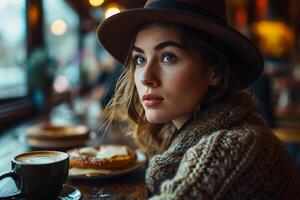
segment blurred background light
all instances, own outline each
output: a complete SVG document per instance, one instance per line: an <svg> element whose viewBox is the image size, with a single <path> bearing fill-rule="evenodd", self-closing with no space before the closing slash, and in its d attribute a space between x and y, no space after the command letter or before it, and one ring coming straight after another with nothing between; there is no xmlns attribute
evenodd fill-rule
<svg viewBox="0 0 300 200"><path fill-rule="evenodd" d="M89 0L90 5L94 7L98 7L101 6L104 2L104 0Z"/></svg>
<svg viewBox="0 0 300 200"><path fill-rule="evenodd" d="M270 55L272 56L279 57L289 53L292 49L295 39L295 35L293 29L287 24L281 21L262 21L255 23L253 26L253 31L258 38L258 45L263 53L266 55Z"/></svg>
<svg viewBox="0 0 300 200"><path fill-rule="evenodd" d="M105 18L107 18L111 16L120 12L121 10L120 6L119 6L116 4L112 4L108 5L106 10L105 11Z"/></svg>
<svg viewBox="0 0 300 200"><path fill-rule="evenodd" d="M51 30L52 34L59 36L61 36L65 34L67 30L67 28L68 28L66 23L65 21L61 19L56 19L58 20L53 21L51 25Z"/></svg>
<svg viewBox="0 0 300 200"><path fill-rule="evenodd" d="M25 14L23 14L25 3L20 0L16 0L6 1L1 0L0 3L0 10L1 14L0 21L1 26L0 27L0 44L2 47L13 46L20 44L25 38L26 34L26 25L24 17L25 17Z"/></svg>
<svg viewBox="0 0 300 200"><path fill-rule="evenodd" d="M55 80L53 86L54 90L58 93L62 93L66 91L69 87L70 83L68 78L64 76L58 76Z"/></svg>
<svg viewBox="0 0 300 200"><path fill-rule="evenodd" d="M0 28L0 32L2 32L2 36L6 41L6 43L10 43L8 44L13 45L17 44L24 39L25 34L25 26L24 21L22 18L22 16L18 16L18 17L11 18L9 17L3 20L1 24L2 24Z"/></svg>

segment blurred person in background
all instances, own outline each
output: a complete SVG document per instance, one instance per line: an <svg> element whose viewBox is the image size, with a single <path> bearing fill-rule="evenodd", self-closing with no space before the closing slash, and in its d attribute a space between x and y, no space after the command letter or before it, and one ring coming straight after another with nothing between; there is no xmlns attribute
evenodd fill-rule
<svg viewBox="0 0 300 200"><path fill-rule="evenodd" d="M274 113L274 104L273 102L271 81L267 75L263 73L259 78L259 79L254 82L250 88L250 91L254 96L257 107L258 110L263 117L270 128L274 128L276 125L276 119Z"/></svg>
<svg viewBox="0 0 300 200"><path fill-rule="evenodd" d="M103 53L101 57L101 62L100 64L102 69L94 84L96 85L92 90L91 94L93 99L96 99L100 101L102 107L105 107L111 99L114 93L115 88L117 80L121 73L122 67L112 56L107 53Z"/></svg>

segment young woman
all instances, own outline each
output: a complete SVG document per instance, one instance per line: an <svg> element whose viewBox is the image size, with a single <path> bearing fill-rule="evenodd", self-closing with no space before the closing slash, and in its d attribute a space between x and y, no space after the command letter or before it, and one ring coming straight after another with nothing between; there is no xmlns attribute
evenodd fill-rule
<svg viewBox="0 0 300 200"><path fill-rule="evenodd" d="M148 0L144 8L128 10L115 15L103 21L98 30L98 37L104 47L117 59L125 65L124 73L119 80L114 98L110 107L113 119L116 113L125 113L135 125L134 135L138 143L151 156L146 175L146 182L152 194L151 199L297 199L297 189L299 185L297 170L280 141L273 135L255 109L255 104L249 95L241 90L252 84L259 76L263 68L263 61L257 49L243 36L226 25L225 2L220 0Z"/></svg>

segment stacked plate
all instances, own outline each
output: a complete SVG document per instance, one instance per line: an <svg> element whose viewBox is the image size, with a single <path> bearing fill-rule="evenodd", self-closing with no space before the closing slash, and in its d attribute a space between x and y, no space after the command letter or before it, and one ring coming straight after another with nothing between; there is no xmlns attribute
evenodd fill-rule
<svg viewBox="0 0 300 200"><path fill-rule="evenodd" d="M44 124L38 124L28 128L26 132L26 141L29 146L37 148L70 148L74 147L83 146L90 138L90 131L88 127L81 125L56 125L48 124L42 123Z"/></svg>

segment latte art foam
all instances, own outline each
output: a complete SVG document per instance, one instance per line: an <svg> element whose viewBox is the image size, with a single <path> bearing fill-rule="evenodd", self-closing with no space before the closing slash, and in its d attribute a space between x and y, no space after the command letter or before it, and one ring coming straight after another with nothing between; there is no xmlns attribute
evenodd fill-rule
<svg viewBox="0 0 300 200"><path fill-rule="evenodd" d="M30 154L25 154L16 158L17 161L24 164L44 164L56 162L60 161L64 159L64 157L59 154L51 153L34 153Z"/></svg>

